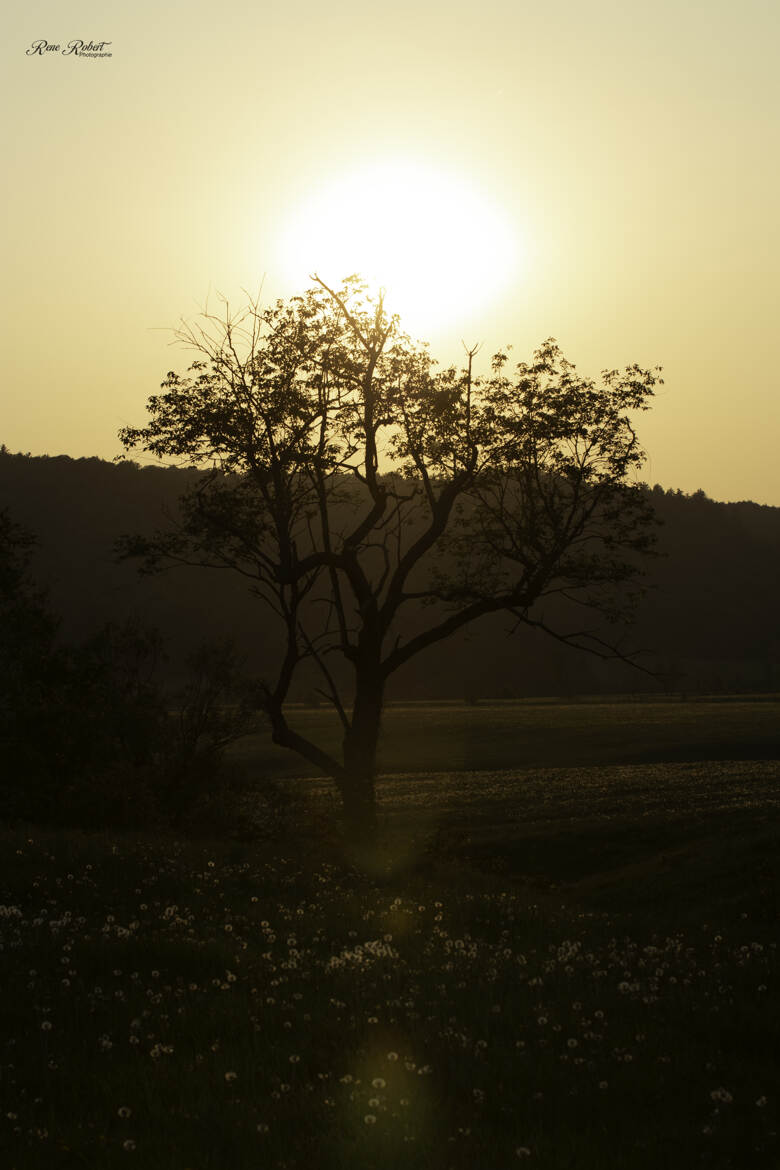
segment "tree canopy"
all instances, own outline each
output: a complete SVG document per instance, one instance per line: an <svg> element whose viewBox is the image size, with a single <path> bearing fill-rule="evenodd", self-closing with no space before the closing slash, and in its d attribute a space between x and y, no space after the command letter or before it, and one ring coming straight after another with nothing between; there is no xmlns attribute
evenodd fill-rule
<svg viewBox="0 0 780 1170"><path fill-rule="evenodd" d="M260 694L276 742L298 752L336 781L352 825L372 823L377 744L386 680L413 656L487 614L499 611L606 657L616 653L586 619L573 630L554 628L545 620L544 600L559 595L591 614L615 617L623 613L653 539L652 510L635 476L643 458L631 416L647 408L660 372L638 367L603 372L599 383L579 375L551 338L528 361L510 365L509 350L494 355L487 376L474 376L472 349L463 368L438 368L427 347L412 341L356 276L334 289L318 279L304 295L264 308L252 301L239 313L205 314L198 326L184 326L177 335L199 355L183 376L171 371L150 403L148 425L121 431L124 446L205 469L203 476L182 499L180 523L152 537L125 537L122 552L142 558L148 570L176 562L223 568L242 574L255 595L276 614L282 637L277 661L265 664ZM284 705L301 664L314 663L343 727L343 753L338 759L293 729Z"/></svg>

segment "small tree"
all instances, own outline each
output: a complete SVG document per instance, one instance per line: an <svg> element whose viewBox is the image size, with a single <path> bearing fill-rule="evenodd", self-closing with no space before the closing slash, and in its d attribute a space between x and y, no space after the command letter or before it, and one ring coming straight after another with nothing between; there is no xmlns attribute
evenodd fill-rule
<svg viewBox="0 0 780 1170"><path fill-rule="evenodd" d="M159 394L149 399L150 423L121 431L123 445L210 469L182 501L180 524L152 537L123 537L123 554L142 557L148 571L176 563L225 568L242 574L260 601L274 612L283 638L276 669L261 685L261 703L270 721L274 742L295 751L335 781L349 828L362 833L374 826L377 746L387 680L410 659L481 617L500 611L604 657L623 656L588 628L568 631L549 625L538 604L556 594L613 618L629 598L640 554L652 545L652 515L646 494L631 478L643 459L629 412L646 408L659 373L637 367L604 372L600 386L580 376L551 340L510 371L506 352L493 357L490 377L474 377L470 350L465 368L437 370L426 348L411 341L355 276L333 290L317 278L308 293L263 310L253 301L238 316L205 314L200 327L183 327L176 335L200 355L184 377L169 372ZM316 663L325 696L337 712L343 731L341 756L334 756L293 728L285 704L302 663Z"/></svg>
<svg viewBox="0 0 780 1170"><path fill-rule="evenodd" d="M49 610L45 594L34 585L31 575L32 554L36 541L34 534L13 520L6 509L0 511L0 706L0 815L14 815L25 805L21 794L38 780L42 763L56 738L54 734L56 721L51 714L51 699L62 681L65 666L55 644L59 622Z"/></svg>

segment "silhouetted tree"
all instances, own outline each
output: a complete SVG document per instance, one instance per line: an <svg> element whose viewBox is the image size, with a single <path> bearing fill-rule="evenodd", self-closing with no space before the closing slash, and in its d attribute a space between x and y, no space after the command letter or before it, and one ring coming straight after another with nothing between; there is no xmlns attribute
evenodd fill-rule
<svg viewBox="0 0 780 1170"><path fill-rule="evenodd" d="M167 740L163 752L163 772L162 799L169 818L177 826L199 798L208 793L218 775L225 748L254 728L247 688L242 685L241 671L231 642L204 643L188 660L188 675L184 688L176 697L176 708L170 716Z"/></svg>
<svg viewBox="0 0 780 1170"><path fill-rule="evenodd" d="M411 341L355 276L334 290L319 279L306 294L264 309L252 302L239 316L204 314L203 324L177 335L200 355L184 377L172 372L149 402L150 423L120 432L124 446L211 469L182 499L180 524L152 537L124 537L122 553L143 558L146 570L176 563L225 568L242 574L260 601L274 610L283 636L276 668L260 687L274 742L295 751L335 780L347 823L358 834L374 826L377 745L387 679L415 655L487 614L503 611L566 642L605 656L622 656L587 627L569 630L551 627L539 603L558 594L601 616L615 617L630 595L640 554L652 545L652 515L646 493L631 478L643 459L629 412L646 409L659 373L637 367L604 372L600 385L579 375L551 340L510 372L506 352L493 357L490 377L473 377L471 350L465 369L437 370L426 348ZM339 759L294 729L285 706L296 671L305 661L314 662L344 731ZM352 676L347 692L339 660Z"/></svg>
<svg viewBox="0 0 780 1170"><path fill-rule="evenodd" d="M0 784L0 815L45 820L64 819L73 814L74 794L80 788L94 806L96 796L105 796L105 768L120 759L135 765L150 763L156 734L165 712L144 668L156 639L152 633L131 627L108 627L82 647L63 644L58 639L59 620L51 613L44 592L35 585L30 574L30 559L37 539L3 510L0 514L0 706L0 753L2 777Z"/></svg>
<svg viewBox="0 0 780 1170"><path fill-rule="evenodd" d="M240 669L229 643L206 643L188 660L185 687L175 696L166 695L159 685L158 667L164 653L161 634L132 620L104 625L90 640L75 646L58 639L59 620L50 612L46 596L34 583L29 569L36 537L0 509L0 756L0 816L72 824L137 824L152 821L180 824L205 791L217 783L225 747L248 730L251 722L242 691Z"/></svg>
<svg viewBox="0 0 780 1170"><path fill-rule="evenodd" d="M0 675L0 684L10 694L27 684L26 680L41 673L41 662L50 654L58 623L56 619L49 611L44 594L33 582L30 571L31 558L36 539L33 533L13 520L6 508L0 511L0 646L4 668Z"/></svg>
<svg viewBox="0 0 780 1170"><path fill-rule="evenodd" d="M16 810L18 787L34 783L41 759L52 739L51 699L62 682L64 664L55 647L58 620L50 613L44 593L34 585L30 573L30 563L36 537L27 529L13 520L6 509L0 512L0 702L0 811L13 814Z"/></svg>

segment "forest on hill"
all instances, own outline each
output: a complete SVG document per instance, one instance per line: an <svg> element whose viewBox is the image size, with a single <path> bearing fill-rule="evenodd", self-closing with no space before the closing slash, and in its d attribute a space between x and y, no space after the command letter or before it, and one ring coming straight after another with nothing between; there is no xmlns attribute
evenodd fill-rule
<svg viewBox="0 0 780 1170"><path fill-rule="evenodd" d="M689 495L656 486L648 489L659 522L658 555L648 562L645 591L633 625L622 638L626 650L642 649L639 661L658 677L640 673L620 662L607 662L571 649L526 626L507 636L512 620L505 616L491 617L428 651L394 676L388 698L480 700L587 694L668 691L673 693L768 692L780 690L780 509L748 502L722 503L710 500L702 491ZM150 533L175 518L179 496L201 474L193 469L142 467L134 463L14 454L0 450L0 507L37 537L31 571L61 621L60 638L79 643L110 622L134 621L159 630L165 642L172 677L188 654L205 643L231 638L252 673L263 674L263 660L273 656L274 620L235 574L183 567L152 576L141 576L135 563L116 559L115 544L122 533ZM294 698L313 702L314 682L303 679Z"/></svg>

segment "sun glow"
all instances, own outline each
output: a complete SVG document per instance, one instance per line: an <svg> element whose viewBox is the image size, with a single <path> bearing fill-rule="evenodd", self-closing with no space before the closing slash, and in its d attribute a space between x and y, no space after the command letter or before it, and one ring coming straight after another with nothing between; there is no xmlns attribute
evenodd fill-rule
<svg viewBox="0 0 780 1170"><path fill-rule="evenodd" d="M292 211L278 241L279 261L287 279L299 283L315 272L330 284L356 271L372 286L386 289L388 310L400 313L402 326L411 332L431 330L444 325L467 326L474 313L495 299L524 266L526 249L521 247L517 228L488 195L465 178L417 161L385 160L346 173L310 193Z"/></svg>

